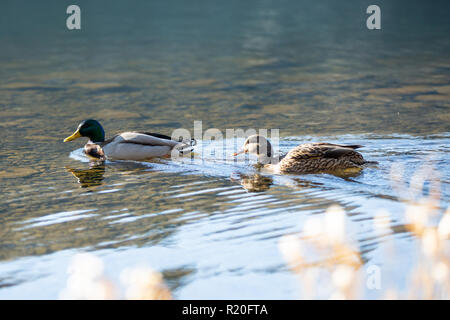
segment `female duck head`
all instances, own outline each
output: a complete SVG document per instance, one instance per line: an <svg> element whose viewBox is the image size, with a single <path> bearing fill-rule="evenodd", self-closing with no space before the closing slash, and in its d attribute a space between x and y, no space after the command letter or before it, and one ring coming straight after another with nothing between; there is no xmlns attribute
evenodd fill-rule
<svg viewBox="0 0 450 320"><path fill-rule="evenodd" d="M273 157L273 149L270 142L264 137L259 135L252 135L247 138L244 143L243 147L238 152L233 154L235 156L242 153L249 153L254 154L258 156L258 162L265 164L270 163Z"/></svg>
<svg viewBox="0 0 450 320"><path fill-rule="evenodd" d="M65 142L71 141L81 137L88 137L91 141L96 143L105 141L105 136L104 129L98 121L91 119L84 121L80 123L77 129L71 136L67 137L64 141Z"/></svg>

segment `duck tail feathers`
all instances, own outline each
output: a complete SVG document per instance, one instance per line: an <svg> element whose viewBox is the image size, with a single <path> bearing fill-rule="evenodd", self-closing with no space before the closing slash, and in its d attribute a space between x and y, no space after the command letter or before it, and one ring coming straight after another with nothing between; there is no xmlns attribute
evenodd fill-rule
<svg viewBox="0 0 450 320"><path fill-rule="evenodd" d="M188 154L192 152L194 149L194 147L197 143L195 139L186 140L182 140L180 139L179 143L176 147L177 150L179 151L180 155Z"/></svg>

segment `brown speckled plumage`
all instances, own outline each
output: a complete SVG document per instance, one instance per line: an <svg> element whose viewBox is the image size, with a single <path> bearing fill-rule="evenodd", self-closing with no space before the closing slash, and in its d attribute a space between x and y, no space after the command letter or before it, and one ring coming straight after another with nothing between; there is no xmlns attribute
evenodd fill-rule
<svg viewBox="0 0 450 320"><path fill-rule="evenodd" d="M358 145L341 145L326 143L311 143L309 144L303 144L296 147L290 151L283 157L280 160L278 165L280 173L309 173L325 171L331 171L352 168L362 168L362 165L366 162L360 153L356 152L355 149L362 147Z"/></svg>
<svg viewBox="0 0 450 320"><path fill-rule="evenodd" d="M303 144L296 147L283 156L278 158L274 156L273 150L271 144L265 137L258 135L252 135L247 138L239 152L233 154L236 156L242 153L249 153L258 155L258 166L281 173L304 173L327 172L338 171L348 169L362 169L364 164L369 163L363 159L361 154L354 150L363 146L357 145L342 145L327 143L313 143Z"/></svg>

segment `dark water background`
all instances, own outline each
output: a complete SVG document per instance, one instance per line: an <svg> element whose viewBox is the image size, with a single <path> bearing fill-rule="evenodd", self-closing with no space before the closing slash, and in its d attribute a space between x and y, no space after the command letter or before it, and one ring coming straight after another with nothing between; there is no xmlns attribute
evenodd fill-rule
<svg viewBox="0 0 450 320"><path fill-rule="evenodd" d="M278 237L291 232L302 232L302 222L309 216L322 213L332 204L339 204L347 210L350 236L357 241L367 263L385 264L377 249L381 240L371 234L373 214L382 207L393 213L395 226L403 225L403 204L390 186L389 173L392 164L403 164L409 178L422 164L435 167L441 174L442 208L449 206L450 63L449 1L378 1L382 14L382 30L369 31L365 26L367 1L76 1L81 8L82 31L68 31L65 10L71 1L1 1L0 8L0 298L56 298L65 284L67 265L75 252L90 251L105 259L108 274L113 278L125 267L145 263L164 273L175 298L299 298L296 286L277 249ZM192 130L194 120L203 120L203 128L257 128L280 129L282 152L308 140L364 144L363 155L381 163L348 180L329 175L288 176L258 175L253 167L245 163L228 163L207 155L188 164L165 160L148 163L110 163L92 168L80 154L81 141L64 144L62 139L72 133L81 119L96 118L103 124L108 136L124 130L158 131L167 134L180 127ZM403 253L395 262L399 271L414 263L414 237L401 228L391 236ZM403 276L394 274L387 283L402 286ZM367 292L365 297L376 297L376 293Z"/></svg>

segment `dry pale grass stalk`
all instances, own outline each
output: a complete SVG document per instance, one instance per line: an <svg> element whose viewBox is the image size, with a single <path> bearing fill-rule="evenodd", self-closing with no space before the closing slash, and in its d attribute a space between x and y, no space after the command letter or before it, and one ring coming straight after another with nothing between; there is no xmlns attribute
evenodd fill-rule
<svg viewBox="0 0 450 320"><path fill-rule="evenodd" d="M382 288L380 297L387 299L448 299L450 290L450 255L449 245L450 233L450 208L443 214L440 205L440 184L438 172L426 162L412 176L408 185L404 178L404 169L402 165L392 165L390 177L393 189L398 193L398 198L405 203L405 226L416 239L418 257L406 285L404 292L391 288ZM347 217L343 209L337 206L332 206L322 216L316 215L307 219L303 226L302 235L288 235L280 238L279 247L290 269L298 277L302 291L302 298L357 299L364 298L360 285L364 282L364 276L361 271L363 264L360 253L347 235L345 225ZM373 227L378 236L389 236L394 232L391 226L393 219L387 210L381 209L374 214ZM390 250L384 250L387 256L385 269L395 269L396 254L393 237L385 237L388 239L379 245L387 246ZM424 196L425 186L428 186L428 194Z"/></svg>
<svg viewBox="0 0 450 320"><path fill-rule="evenodd" d="M60 294L60 299L81 300L91 300L120 299L121 296L118 287L104 275L104 265L101 259L90 253L77 254L73 257L68 269L69 276L65 287ZM166 286L163 279L162 274L146 267L137 267L124 270L121 275L121 280L125 287L125 291L124 298L132 300L165 300L172 299L171 292Z"/></svg>
<svg viewBox="0 0 450 320"><path fill-rule="evenodd" d="M357 297L357 286L358 282L357 275L362 265L361 257L347 236L345 223L346 219L345 213L340 206L332 206L321 216L311 217L305 222L303 236L289 235L280 238L279 247L290 269L299 277L303 298L310 299L318 298L323 295L321 285L330 287L331 293L328 297L332 299L353 299Z"/></svg>

